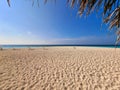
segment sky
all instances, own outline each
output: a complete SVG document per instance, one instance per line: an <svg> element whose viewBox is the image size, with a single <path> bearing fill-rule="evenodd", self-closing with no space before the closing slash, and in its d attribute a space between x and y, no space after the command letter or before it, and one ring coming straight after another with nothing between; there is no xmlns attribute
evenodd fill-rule
<svg viewBox="0 0 120 90"><path fill-rule="evenodd" d="M34 6L32 6L32 2L29 0L11 0L11 7L8 7L6 0L1 0L0 3L0 44L70 44L91 45L94 45L115 44L116 40L116 36L114 32L109 30L108 29L108 25L103 24L102 23L101 14L92 13L87 18L84 14L81 18L77 13L77 9L76 7L72 8L71 9L69 5L66 5L66 1L64 0L59 0L55 3L50 0L45 6L43 0L40 0L39 5L40 3L39 8L37 2L34 3ZM101 25L102 24L102 28Z"/></svg>

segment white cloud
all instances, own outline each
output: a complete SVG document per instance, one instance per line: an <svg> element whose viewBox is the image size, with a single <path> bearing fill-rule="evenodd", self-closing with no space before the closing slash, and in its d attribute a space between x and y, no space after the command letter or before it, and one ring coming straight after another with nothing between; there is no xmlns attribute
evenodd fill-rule
<svg viewBox="0 0 120 90"><path fill-rule="evenodd" d="M25 37L24 37L20 34L19 36L15 37L9 37L9 38L4 36L0 36L0 44L79 44L83 45L87 44L91 45L89 44L99 44L97 45L104 44L115 44L115 36L111 35L113 36L106 36L108 35L104 36L90 36L75 38L65 38L53 39L55 38L51 39L48 39L40 38L32 36L33 35L32 33L32 32L27 31L29 32L27 32L30 36L29 38L28 35ZM30 34L31 34L32 34L31 36Z"/></svg>
<svg viewBox="0 0 120 90"><path fill-rule="evenodd" d="M113 36L103 36L105 37L101 36L85 36L87 37L73 38L66 38L58 39L54 39L48 42L51 44L78 44L82 45L89 44L89 45L96 44L100 45L101 44L115 44L115 37Z"/></svg>

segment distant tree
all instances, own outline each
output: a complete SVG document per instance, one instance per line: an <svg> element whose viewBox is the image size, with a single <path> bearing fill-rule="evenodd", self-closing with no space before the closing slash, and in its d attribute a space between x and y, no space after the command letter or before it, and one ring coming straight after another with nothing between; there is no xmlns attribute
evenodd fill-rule
<svg viewBox="0 0 120 90"><path fill-rule="evenodd" d="M77 5L78 9L78 13L81 17L84 13L87 17L91 12L92 12L96 10L96 12L101 11L102 9L102 14L103 22L109 24L109 28L110 30L115 29L118 31L116 33L118 37L117 40L117 44L120 40L120 0L67 0L67 4L71 4L70 5L72 8ZM10 5L10 0L7 0L9 7ZM48 0L44 0L45 4ZM35 0L30 0L33 1L33 5ZM36 0L38 2L39 4L39 0Z"/></svg>

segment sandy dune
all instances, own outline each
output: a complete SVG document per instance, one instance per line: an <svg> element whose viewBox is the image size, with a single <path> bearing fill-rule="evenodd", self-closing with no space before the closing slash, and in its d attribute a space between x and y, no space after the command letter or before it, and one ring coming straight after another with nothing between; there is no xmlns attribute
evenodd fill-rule
<svg viewBox="0 0 120 90"><path fill-rule="evenodd" d="M79 47L74 48L72 47L53 47L49 48L38 48L33 50L31 49L7 50L0 51L0 90L120 90L120 49L100 48L93 48L83 47L85 48Z"/></svg>

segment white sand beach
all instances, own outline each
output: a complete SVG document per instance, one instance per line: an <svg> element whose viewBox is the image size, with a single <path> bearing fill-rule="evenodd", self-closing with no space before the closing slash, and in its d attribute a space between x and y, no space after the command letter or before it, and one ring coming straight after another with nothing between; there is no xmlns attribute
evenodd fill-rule
<svg viewBox="0 0 120 90"><path fill-rule="evenodd" d="M71 47L45 47L47 48L23 49L9 49L0 51L0 90L120 90L120 49L110 48L105 48L85 47L75 47L77 48Z"/></svg>

